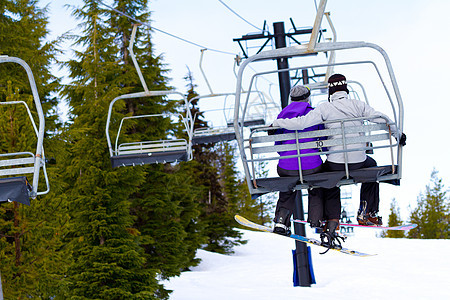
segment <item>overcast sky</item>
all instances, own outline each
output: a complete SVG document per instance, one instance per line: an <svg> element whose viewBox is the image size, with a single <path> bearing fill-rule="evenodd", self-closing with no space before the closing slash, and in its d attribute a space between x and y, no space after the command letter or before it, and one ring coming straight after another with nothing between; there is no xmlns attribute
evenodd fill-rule
<svg viewBox="0 0 450 300"><path fill-rule="evenodd" d="M402 184L399 188L381 184L381 211L387 220L391 199L396 198L401 207L403 220L409 215L408 204L415 205L417 196L428 183L433 167L438 170L446 185L450 185L450 168L448 131L450 100L448 94L450 40L449 42L450 20L447 14L450 7L450 2L443 0L387 0L373 1L341 0L337 1L329 0L326 8L331 14L332 21L337 31L338 41L362 41L374 43L385 49L391 60L403 100L405 111L404 131L408 138L404 152ZM239 54L239 46L231 39L259 31L235 15L218 0L150 0L152 26L208 48ZM273 33L273 23L283 21L287 31L292 27L288 18L292 18L297 27L312 26L315 18L314 0L291 1L285 0L222 0L227 5L253 25L261 28L265 20ZM187 74L187 66L193 73L201 95L209 92L199 70L200 48L155 31L153 37L156 54L161 54L170 71L168 75L172 80L170 84L181 91L185 91L185 83L182 78ZM207 51L203 60L203 67L214 92L233 92L235 88L235 77L233 73L234 55ZM63 4L82 6L82 0L58 1L44 0L41 5L49 4L51 39L75 27L76 22L70 15L71 10L64 8ZM379 111L384 109L376 106L376 99L369 100ZM70 57L70 47L66 45L65 56ZM108 5L112 0L104 0Z"/></svg>

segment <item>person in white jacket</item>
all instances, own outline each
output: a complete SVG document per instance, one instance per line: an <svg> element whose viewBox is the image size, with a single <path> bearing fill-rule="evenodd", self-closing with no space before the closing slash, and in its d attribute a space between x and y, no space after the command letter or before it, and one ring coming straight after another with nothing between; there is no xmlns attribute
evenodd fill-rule
<svg viewBox="0 0 450 300"><path fill-rule="evenodd" d="M329 102L322 103L306 115L290 119L276 119L272 125L291 130L301 130L310 126L322 123L328 121L364 117L381 117L370 120L379 123L385 123L387 119L389 123L393 123L386 115L374 109L364 102L348 98L348 90L345 76L341 74L334 74L328 79ZM378 216L379 202L379 182L362 183L360 198L360 207L357 218L359 224L364 225L382 225L381 217ZM376 161L372 158L366 155L364 150L347 152L348 164L349 170L353 170L363 168L377 166ZM345 163L344 152L328 154L327 160L324 164L325 171L336 171L345 170ZM406 144L406 135L397 133L395 126L390 126L396 138L401 138L399 142L402 146ZM362 124L363 120L353 120L355 121L346 122L344 126L357 126ZM340 122L325 123L325 128L340 128ZM356 144L348 145L347 149L352 149L363 148L365 145ZM329 147L329 150L343 150L342 146ZM327 139L339 138L342 136L331 136ZM346 137L350 137L355 134L346 134Z"/></svg>

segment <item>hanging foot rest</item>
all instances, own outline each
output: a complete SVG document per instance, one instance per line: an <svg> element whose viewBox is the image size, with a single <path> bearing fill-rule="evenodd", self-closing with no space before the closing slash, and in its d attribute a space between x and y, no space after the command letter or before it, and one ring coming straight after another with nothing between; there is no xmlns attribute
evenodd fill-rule
<svg viewBox="0 0 450 300"><path fill-rule="evenodd" d="M30 205L30 201L29 194L32 190L30 184L25 176L20 176L22 177L2 178L0 180L0 202L18 202L23 204Z"/></svg>
<svg viewBox="0 0 450 300"><path fill-rule="evenodd" d="M160 163L167 163L179 161L187 161L188 157L187 151L168 151L164 152L157 152L138 154L133 154L113 156L111 158L112 168L123 166L132 166L149 164Z"/></svg>
<svg viewBox="0 0 450 300"><path fill-rule="evenodd" d="M254 119L250 120L245 120L243 126L246 127L262 125L265 125L265 120L263 119ZM232 122L227 123L228 128L229 127L233 127L234 125L233 121Z"/></svg>
<svg viewBox="0 0 450 300"><path fill-rule="evenodd" d="M153 141L133 143L127 143L120 145L118 151L119 155L111 156L111 162L113 167L126 166L132 166L159 163L167 163L179 161L187 161L189 156L188 153L188 148L187 141L182 139L175 140L169 140Z"/></svg>
<svg viewBox="0 0 450 300"><path fill-rule="evenodd" d="M236 136L233 128L227 128L199 128L194 131L192 139L192 144L199 144L216 143L224 141L228 141L235 140Z"/></svg>
<svg viewBox="0 0 450 300"><path fill-rule="evenodd" d="M192 143L195 144L200 144L215 143L234 140L236 139L236 136L234 132L228 132L230 133L210 134L212 135L194 136L192 139Z"/></svg>
<svg viewBox="0 0 450 300"><path fill-rule="evenodd" d="M399 185L399 180L395 178L397 168L395 167L394 179L388 175L392 174L392 166L378 166L348 171L352 182L345 182L345 171L341 171L325 172L308 175L303 176L305 188L310 187L317 187L330 188L344 184L353 183L360 183L381 181L395 185ZM299 183L299 177L275 177L273 178L268 178L256 179L257 186L268 190L269 191L281 191L283 192L291 190Z"/></svg>

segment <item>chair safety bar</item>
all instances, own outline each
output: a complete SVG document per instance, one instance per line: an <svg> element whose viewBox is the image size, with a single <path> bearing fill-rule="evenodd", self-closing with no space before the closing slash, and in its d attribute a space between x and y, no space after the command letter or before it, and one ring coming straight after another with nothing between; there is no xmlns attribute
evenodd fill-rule
<svg viewBox="0 0 450 300"><path fill-rule="evenodd" d="M243 160L251 171L251 190L253 194L261 194L269 191L264 186L264 182L271 181L270 191L286 189L286 184L290 184L293 189L299 182L298 188L305 188L318 186L325 187L330 187L328 177L332 176L333 184L342 185L355 183L354 172L349 170L346 157L345 162L345 171L335 173L318 173L313 176L303 176L302 172L301 157L316 156L338 153L344 153L345 158L349 153L355 151L369 151L375 149L389 148L390 152L391 165L385 167L381 170L374 169L371 175L366 175L364 180L381 181L400 180L397 172L398 162L394 161L394 150L398 148L398 143L394 141L390 127L386 119L384 123L369 123L372 119L382 120L382 116L376 118L358 118L337 120L325 122L325 124L338 123L344 125L337 128L324 129L320 130L303 132L296 131L291 133L266 135L267 131L278 129L274 127L264 127L256 128L251 132L250 137L246 142L245 149L250 152L250 158ZM300 169L297 179L273 178L259 178L256 171L257 163L289 158L298 158ZM356 121L365 122L359 126L345 126L346 123ZM280 157L278 152L295 151L293 154ZM316 149L318 152L306 153L300 153L305 149ZM294 140L293 144L282 144L282 142ZM308 142L300 142L306 138L315 140ZM335 147L331 151L328 147ZM325 139L330 136L334 138Z"/></svg>

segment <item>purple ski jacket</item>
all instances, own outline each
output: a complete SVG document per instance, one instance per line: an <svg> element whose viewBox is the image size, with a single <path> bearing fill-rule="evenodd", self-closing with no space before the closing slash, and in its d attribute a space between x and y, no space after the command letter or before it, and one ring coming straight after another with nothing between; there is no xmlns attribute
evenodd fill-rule
<svg viewBox="0 0 450 300"><path fill-rule="evenodd" d="M314 109L306 102L292 102L279 113L277 119L289 119L305 115ZM313 156L301 157L302 170L307 170L315 168L322 164L322 161L319 154ZM299 170L298 157L293 157L295 158L279 159L278 163L279 167L288 170ZM300 131L310 131L324 129L324 125L320 124L306 128ZM296 155L298 151L295 150L291 151L287 151L279 152L280 157L285 156L292 155ZM282 128L276 130L276 134L282 134L296 132L293 130L289 130ZM295 140L289 140L287 141L279 142L275 142L275 145L288 144L295 144ZM304 149L299 151L302 153L315 153L319 151L316 149ZM316 138L307 138L303 139L299 139L299 142L305 142L316 141Z"/></svg>

